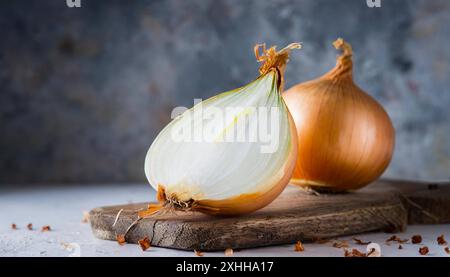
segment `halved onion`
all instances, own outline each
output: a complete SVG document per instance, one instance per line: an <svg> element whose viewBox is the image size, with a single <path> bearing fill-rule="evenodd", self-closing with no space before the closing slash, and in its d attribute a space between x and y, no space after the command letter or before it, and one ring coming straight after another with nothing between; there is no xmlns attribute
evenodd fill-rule
<svg viewBox="0 0 450 277"><path fill-rule="evenodd" d="M283 81L283 74L289 51L301 45L292 44L277 53L274 47L264 51L261 57L256 50L258 61L264 62L260 69L261 76L249 84L236 90L223 93L199 103L176 118L162 130L149 148L145 161L145 174L153 188L158 191L158 199L161 205L183 210L193 210L211 214L234 215L252 212L269 204L281 193L290 180L295 165L297 154L296 127L280 94ZM158 209L153 206L141 214L141 217L154 213Z"/></svg>

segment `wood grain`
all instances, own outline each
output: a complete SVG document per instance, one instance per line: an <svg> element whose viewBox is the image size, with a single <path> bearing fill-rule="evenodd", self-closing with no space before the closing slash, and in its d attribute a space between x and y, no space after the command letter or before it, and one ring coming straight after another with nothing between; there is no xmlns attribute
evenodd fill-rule
<svg viewBox="0 0 450 277"><path fill-rule="evenodd" d="M304 191L296 187L290 186L270 205L254 213L238 217L215 217L193 212L172 212L141 220L126 236L127 242L134 243L146 236L150 237L151 245L177 249L210 251L231 248L235 249L292 243L298 240L307 241L382 230L394 232L403 230L408 223L439 223L450 222L450 187L440 187L430 190L426 184L413 182L384 180L356 192L341 194L325 194L315 195ZM90 213L90 220L94 235L101 239L115 240L118 234L124 234L126 230L137 218L137 211L146 207L146 203L95 208ZM114 227L113 225L120 209L122 211Z"/></svg>
<svg viewBox="0 0 450 277"><path fill-rule="evenodd" d="M402 180L379 180L376 185L379 186L394 187L400 194L402 200L408 212L408 224L435 224L450 223L450 183L442 182L418 182Z"/></svg>

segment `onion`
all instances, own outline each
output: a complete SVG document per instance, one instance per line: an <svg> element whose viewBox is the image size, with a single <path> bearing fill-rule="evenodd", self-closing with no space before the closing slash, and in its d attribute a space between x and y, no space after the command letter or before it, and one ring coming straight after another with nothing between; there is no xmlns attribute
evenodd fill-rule
<svg viewBox="0 0 450 277"><path fill-rule="evenodd" d="M297 148L295 124L280 94L283 83L283 73L291 49L300 48L300 44L292 44L277 53L275 46L267 50L263 47L263 55L259 54L260 45L255 46L255 53L258 61L263 63L260 69L260 77L242 88L223 93L199 103L173 120L162 130L149 148L145 161L145 174L152 187L158 191L157 197L160 204L150 205L147 211L140 212L140 217L149 216L164 207L179 210L190 210L219 215L235 215L252 212L269 204L281 193L291 178L297 155ZM269 141L261 135L266 127L270 130Z"/></svg>
<svg viewBox="0 0 450 277"><path fill-rule="evenodd" d="M298 137L298 158L291 183L298 185L323 190L353 190L363 187L380 176L389 164L393 153L394 143L394 129L388 115L380 104L356 85L353 81L352 72L352 47L342 39L338 39L333 43L336 48L344 51L338 58L336 66L326 74L314 80L295 85L284 93L283 97L295 121Z"/></svg>

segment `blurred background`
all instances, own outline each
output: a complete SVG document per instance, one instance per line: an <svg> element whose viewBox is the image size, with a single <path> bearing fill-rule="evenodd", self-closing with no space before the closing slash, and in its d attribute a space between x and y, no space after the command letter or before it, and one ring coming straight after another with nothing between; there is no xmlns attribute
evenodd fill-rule
<svg viewBox="0 0 450 277"><path fill-rule="evenodd" d="M280 48L294 41L304 42L304 50L293 52L286 74L287 87L319 76L334 66L337 53L331 44L339 35L349 41L354 47L354 80L383 105L392 118L397 134L395 155L384 177L436 180L449 180L450 173L450 2L442 0L381 0L381 8L369 8L365 0L334 1L328 0L151 0L145 1L81 0L82 8L68 8L65 0L2 0L0 9L0 184L41 183L145 182L143 167L145 153L160 129L169 122L172 109L178 106L192 106L194 98L204 98L244 85L258 76L253 47L257 43L277 44Z"/></svg>

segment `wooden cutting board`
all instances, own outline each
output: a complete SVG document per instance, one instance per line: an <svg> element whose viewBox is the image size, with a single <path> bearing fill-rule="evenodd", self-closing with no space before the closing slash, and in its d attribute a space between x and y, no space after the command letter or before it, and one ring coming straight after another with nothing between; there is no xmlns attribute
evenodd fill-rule
<svg viewBox="0 0 450 277"><path fill-rule="evenodd" d="M404 230L407 224L415 224L450 223L450 184L435 184L404 181L381 180L357 192L338 194L312 194L291 185L270 205L254 213L237 217L215 217L193 212L179 212L155 216L141 220L127 233L126 242L135 243L146 236L150 239L153 246L190 250L214 251L228 248L237 249L291 243L298 240L305 241L323 239L372 231L382 231L395 232ZM137 218L137 211L146 208L148 203L139 203L95 208L90 213L90 221L94 235L99 239L116 240L117 235L125 233L127 229Z"/></svg>

